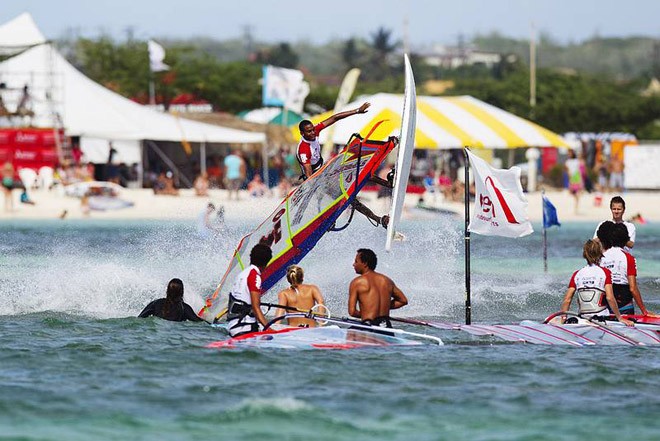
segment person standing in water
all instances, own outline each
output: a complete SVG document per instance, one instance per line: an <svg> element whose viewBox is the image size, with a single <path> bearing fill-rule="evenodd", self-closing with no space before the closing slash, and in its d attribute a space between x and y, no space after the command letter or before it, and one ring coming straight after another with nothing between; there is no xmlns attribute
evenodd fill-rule
<svg viewBox="0 0 660 441"><path fill-rule="evenodd" d="M183 282L177 278L173 278L168 284L166 294L166 298L162 298L155 300L148 304L137 317L145 318L153 315L160 318L171 321L183 321L187 320L194 321L202 321L202 319L196 315L192 307L187 304L183 301L184 289Z"/></svg>
<svg viewBox="0 0 660 441"><path fill-rule="evenodd" d="M290 287L283 290L278 294L278 301L279 305L291 308L300 311L310 311L315 305L324 305L324 299L319 289L316 285L304 284L304 272L302 268L296 265L292 265L287 268L287 277ZM292 326L311 327L317 326L316 320L297 317L287 318L288 325ZM276 317L280 317L286 313L286 308L278 308L276 312Z"/></svg>

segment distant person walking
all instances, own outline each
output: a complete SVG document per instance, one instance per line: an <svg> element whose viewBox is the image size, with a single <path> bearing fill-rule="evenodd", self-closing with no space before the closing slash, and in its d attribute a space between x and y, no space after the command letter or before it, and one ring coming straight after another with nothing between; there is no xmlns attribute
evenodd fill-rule
<svg viewBox="0 0 660 441"><path fill-rule="evenodd" d="M4 195L4 208L7 213L13 210L13 199L12 192L14 185L14 169L12 163L6 162L2 169L2 188Z"/></svg>
<svg viewBox="0 0 660 441"><path fill-rule="evenodd" d="M575 201L574 210L576 215L578 212L579 198L584 187L583 172L584 166L582 160L577 158L575 152L572 150L568 150L568 158L565 162L564 167L568 177L568 188L571 195L573 195Z"/></svg>
<svg viewBox="0 0 660 441"><path fill-rule="evenodd" d="M609 187L610 191L615 192L621 192L624 190L623 177L624 168L624 164L621 158L617 156L613 156L610 161L610 174Z"/></svg>
<svg viewBox="0 0 660 441"><path fill-rule="evenodd" d="M224 160L225 170L225 176L227 180L227 187L229 191L229 198L230 200L233 192L237 201L239 198L239 191L245 181L246 173L246 165L241 153L239 150L235 150L232 154L228 155Z"/></svg>

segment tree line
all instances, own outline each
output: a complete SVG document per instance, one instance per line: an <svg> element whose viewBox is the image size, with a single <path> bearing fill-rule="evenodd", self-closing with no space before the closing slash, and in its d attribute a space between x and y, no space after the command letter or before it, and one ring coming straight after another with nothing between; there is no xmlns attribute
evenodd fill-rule
<svg viewBox="0 0 660 441"><path fill-rule="evenodd" d="M379 28L367 39L353 38L329 43L324 46L313 46L305 43L249 44L239 40L220 42L204 39L162 41L167 51L165 62L172 67L169 71L152 74L149 70L147 43L131 38L120 42L106 36L93 39L83 38L58 42L65 56L78 68L92 79L125 96L146 102L150 78L155 81L157 93L166 104L179 93L191 93L210 102L216 110L234 113L260 107L262 65L267 64L304 70L306 81L311 82L311 92L306 101L324 109L332 109L343 74L354 66L363 70L354 96L381 92L402 93L404 85L401 46L389 29ZM537 74L537 104L532 108L529 103L529 68L520 44L512 40L499 41L504 49L500 62L491 67L479 64L450 69L427 65L421 55L410 54L420 94L433 94L424 89L427 81L440 80L447 85L442 95L470 95L540 124L559 133L571 131L629 131L642 139L660 139L660 96L642 94L651 78L657 74L654 58L636 77L625 79L605 73L595 73L585 69L560 69L542 62ZM474 38L486 49L495 49L491 45L504 38L497 36ZM558 51L558 45L546 43L554 52Z"/></svg>

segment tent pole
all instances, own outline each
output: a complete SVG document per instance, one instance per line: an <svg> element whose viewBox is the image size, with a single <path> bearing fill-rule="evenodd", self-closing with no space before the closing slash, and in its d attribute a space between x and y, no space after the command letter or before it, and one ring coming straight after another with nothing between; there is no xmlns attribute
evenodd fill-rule
<svg viewBox="0 0 660 441"><path fill-rule="evenodd" d="M270 188L269 172L268 165L268 151L266 142L265 141L262 145L262 162L263 180L266 185Z"/></svg>
<svg viewBox="0 0 660 441"><path fill-rule="evenodd" d="M205 174L207 172L206 167L206 143L204 140L200 145L200 172L201 174Z"/></svg>
<svg viewBox="0 0 660 441"><path fill-rule="evenodd" d="M138 188L144 188L144 178L145 156L145 151L144 140L140 140L140 162L137 167L138 173Z"/></svg>

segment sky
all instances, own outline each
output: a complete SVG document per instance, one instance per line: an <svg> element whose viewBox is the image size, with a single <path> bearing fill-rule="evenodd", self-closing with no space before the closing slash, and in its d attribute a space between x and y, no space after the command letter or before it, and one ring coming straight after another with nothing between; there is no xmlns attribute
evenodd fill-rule
<svg viewBox="0 0 660 441"><path fill-rule="evenodd" d="M122 40L130 28L137 39L208 37L221 40L239 38L249 29L255 41L269 43L308 41L315 44L322 44L334 39L344 40L355 37L368 39L380 27L390 30L394 40L403 40L408 28L408 40L413 48L435 44L455 44L460 37L466 38L495 31L510 37L528 39L533 25L537 30L548 34L560 43L579 42L597 35L603 37L649 36L660 39L660 0L360 0L303 1L289 0L52 0L5 0L0 11L0 24L28 11L47 38L56 39L66 35L96 37L103 33Z"/></svg>

